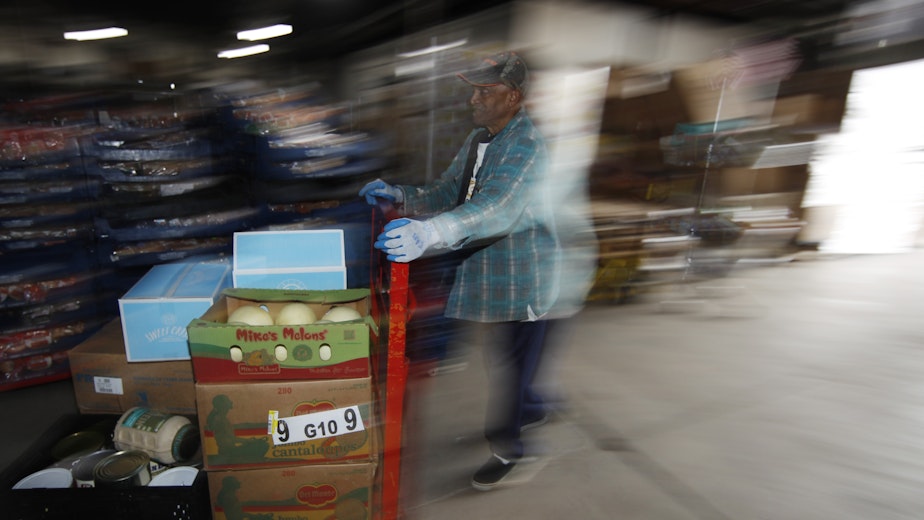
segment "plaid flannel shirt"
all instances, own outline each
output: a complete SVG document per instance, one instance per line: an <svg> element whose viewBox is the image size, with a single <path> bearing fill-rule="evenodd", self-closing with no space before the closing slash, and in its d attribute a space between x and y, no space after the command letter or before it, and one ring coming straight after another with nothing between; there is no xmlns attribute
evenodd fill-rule
<svg viewBox="0 0 924 520"><path fill-rule="evenodd" d="M465 144L439 179L423 187L401 186L405 194L404 213L412 215L437 214L430 219L447 247L443 252L478 246L457 268L455 282L450 292L445 312L446 317L481 322L523 321L540 316L549 310L555 297L558 258L553 226L547 221L552 212L543 205L541 187L548 165L548 157L544 139L522 108L491 142L487 148L479 171L473 197L463 205L456 205L468 149L477 130L469 135Z"/></svg>

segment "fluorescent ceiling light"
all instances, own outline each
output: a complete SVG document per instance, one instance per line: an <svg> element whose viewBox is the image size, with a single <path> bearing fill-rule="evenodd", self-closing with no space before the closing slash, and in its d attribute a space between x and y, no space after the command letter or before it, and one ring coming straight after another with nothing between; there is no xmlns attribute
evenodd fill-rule
<svg viewBox="0 0 924 520"><path fill-rule="evenodd" d="M291 25L283 24L276 24L276 25L250 30L241 31L237 33L237 38L240 40L255 41L273 38L286 35L291 34L293 30Z"/></svg>
<svg viewBox="0 0 924 520"><path fill-rule="evenodd" d="M395 75L400 77L425 72L434 68L436 63L432 57L429 59L402 64L397 65L395 68Z"/></svg>
<svg viewBox="0 0 924 520"><path fill-rule="evenodd" d="M108 27L110 28L81 31L64 32L64 39L80 41L104 39L126 36L128 33L127 29L117 27Z"/></svg>
<svg viewBox="0 0 924 520"><path fill-rule="evenodd" d="M462 46L468 43L467 39L462 39L451 43L440 45L432 45L429 47L422 49L398 54L398 57L405 58L411 58L442 51Z"/></svg>
<svg viewBox="0 0 924 520"><path fill-rule="evenodd" d="M268 52L270 49L269 45L263 44L259 44L242 48L225 50L218 53L217 57L230 59L243 57L261 53Z"/></svg>

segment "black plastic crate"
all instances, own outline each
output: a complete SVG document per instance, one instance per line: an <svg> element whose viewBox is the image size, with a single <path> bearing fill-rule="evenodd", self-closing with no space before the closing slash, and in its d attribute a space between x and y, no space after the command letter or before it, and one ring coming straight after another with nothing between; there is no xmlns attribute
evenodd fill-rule
<svg viewBox="0 0 924 520"><path fill-rule="evenodd" d="M50 466L56 462L51 456L51 451L56 442L72 433L81 431L106 419L117 419L117 416L68 414L62 417L43 433L29 449L0 474L0 502L3 506L3 517L16 520L92 518L96 520L156 520L171 519L184 520L211 519L211 511L206 472L200 471L192 486L148 487L135 487L123 489L85 488L12 490L13 486L21 479L30 474Z"/></svg>

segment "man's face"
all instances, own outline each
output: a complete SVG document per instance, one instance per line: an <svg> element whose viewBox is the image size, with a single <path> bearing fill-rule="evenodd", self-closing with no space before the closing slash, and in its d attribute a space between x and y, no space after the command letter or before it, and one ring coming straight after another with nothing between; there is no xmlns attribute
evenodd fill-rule
<svg viewBox="0 0 924 520"><path fill-rule="evenodd" d="M472 107L473 123L477 126L487 127L493 135L500 131L515 113L517 91L503 84L490 86L474 86L470 103Z"/></svg>

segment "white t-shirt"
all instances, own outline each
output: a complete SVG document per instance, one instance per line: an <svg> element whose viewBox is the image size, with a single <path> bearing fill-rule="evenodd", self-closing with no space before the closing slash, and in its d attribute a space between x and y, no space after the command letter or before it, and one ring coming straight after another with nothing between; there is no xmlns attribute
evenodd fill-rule
<svg viewBox="0 0 924 520"><path fill-rule="evenodd" d="M491 143L479 143L477 151L476 159L473 170L473 173L467 189L465 200L467 202L472 197L477 177L478 172L482 163L486 148Z"/></svg>

